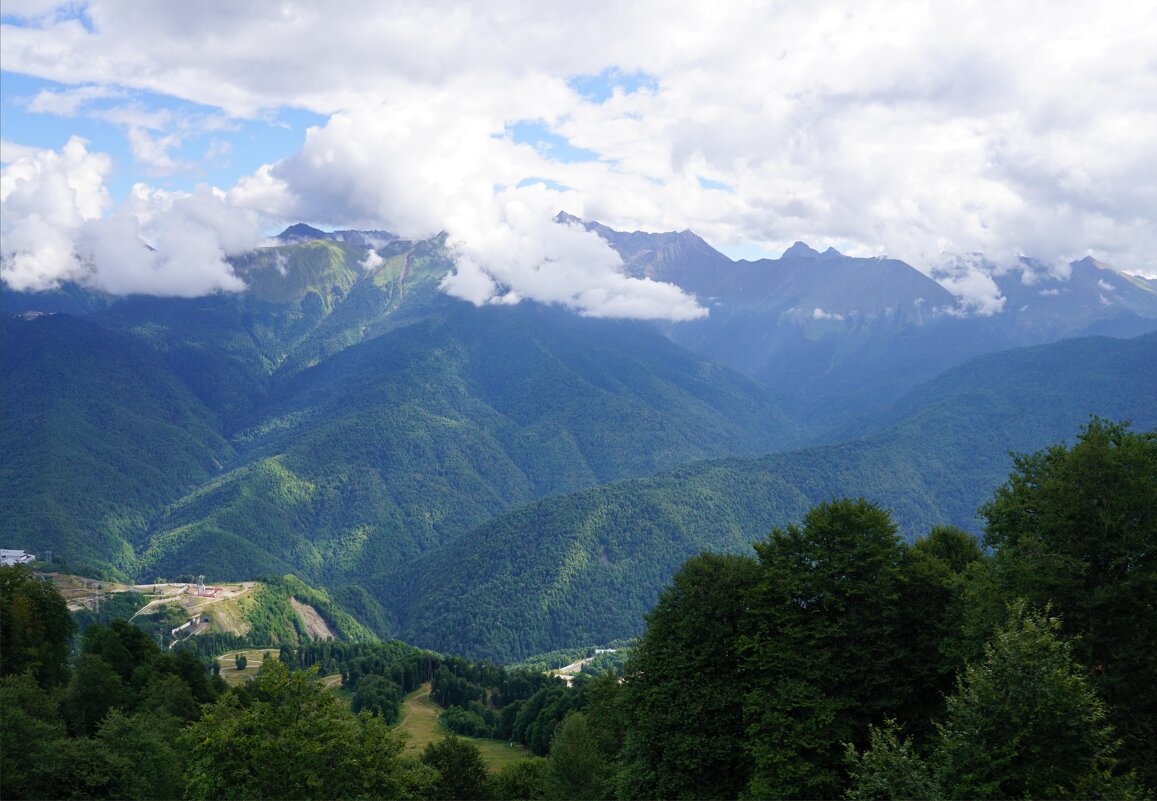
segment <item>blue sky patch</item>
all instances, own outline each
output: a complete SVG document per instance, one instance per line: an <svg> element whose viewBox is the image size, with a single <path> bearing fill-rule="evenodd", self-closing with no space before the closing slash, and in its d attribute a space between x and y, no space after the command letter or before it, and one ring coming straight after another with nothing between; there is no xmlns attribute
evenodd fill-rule
<svg viewBox="0 0 1157 801"><path fill-rule="evenodd" d="M735 193L734 187L728 184L722 182L704 178L697 175L698 184L704 189L722 191L730 193Z"/></svg>
<svg viewBox="0 0 1157 801"><path fill-rule="evenodd" d="M218 109L151 92L98 85L69 85L3 72L4 91L0 99L4 140L18 144L59 150L73 135L87 140L90 152L107 153L113 160L113 170L106 180L106 187L116 202L126 199L133 183L143 181L170 190L189 191L202 182L228 187L263 163L273 163L290 155L301 147L307 127L325 124L327 117L303 110L283 109L271 117L251 120L229 118ZM129 134L135 129L139 149L152 147L170 165L152 163L133 150ZM34 101L42 93L58 111L37 110Z"/></svg>
<svg viewBox="0 0 1157 801"><path fill-rule="evenodd" d="M566 138L551 132L542 120L522 120L506 126L506 132L515 144L526 144L532 146L543 156L562 163L574 163L598 161L600 156L593 151L573 146Z"/></svg>
<svg viewBox="0 0 1157 801"><path fill-rule="evenodd" d="M51 13L54 22L66 21L72 19L78 20L87 32L92 33L95 29L91 18L88 13L87 3L71 3L66 5L55 8ZM32 28L40 27L36 18L29 19L21 16L9 14L0 14L0 23L16 27Z"/></svg>
<svg viewBox="0 0 1157 801"><path fill-rule="evenodd" d="M626 74L617 68L610 68L594 75L574 76L567 81L569 87L585 99L596 104L602 104L611 98L617 87L625 94L632 94L641 90L656 92L660 85L656 77L641 71Z"/></svg>
<svg viewBox="0 0 1157 801"><path fill-rule="evenodd" d="M520 188L536 184L541 184L550 189L562 192L570 191L571 187L565 185L550 179L535 176L522 179L516 186Z"/></svg>

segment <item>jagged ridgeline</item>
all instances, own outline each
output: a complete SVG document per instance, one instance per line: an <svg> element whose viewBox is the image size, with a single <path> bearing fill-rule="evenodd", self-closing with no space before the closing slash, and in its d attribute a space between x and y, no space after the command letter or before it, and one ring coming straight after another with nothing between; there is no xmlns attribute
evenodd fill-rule
<svg viewBox="0 0 1157 801"><path fill-rule="evenodd" d="M61 314L9 320L3 468L18 492L3 503L3 521L16 546L50 550L72 564L122 577L201 572L220 580L292 572L335 585L382 572L525 501L704 458L774 450L795 435L765 389L729 370L689 354L643 323L584 319L543 307L480 310L440 294L436 285L451 266L441 237L414 244L377 233L296 241L311 232L290 229L282 244L237 259L237 269L250 285L247 293L191 299L129 297L80 320ZM140 435L152 426L175 441L158 443ZM72 394L83 408L73 413L60 400ZM150 475L160 486L143 495Z"/></svg>
<svg viewBox="0 0 1157 801"><path fill-rule="evenodd" d="M1077 263L1068 282L1006 288L1019 305L1005 318L968 318L944 311L952 301L935 282L896 260L855 259L798 245L778 260L733 263L693 234L622 234L591 224L622 256L629 276L677 282L712 309L708 320L664 325L588 318L533 304L476 308L439 291L453 263L443 237L408 242L385 232L325 232L294 225L269 246L233 259L247 291L196 298L113 297L74 286L29 295L4 291L0 523L7 548L52 552L59 568L126 581L185 574L223 581L292 574L328 591L332 600L381 636L399 634L419 646L503 660L635 634L663 586L686 558L704 549L738 551L822 501L860 494L891 510L909 539L942 522L977 531L976 509L1009 472L1009 450L1030 451L1070 438L1093 414L1157 428L1155 338L1088 338L995 353L949 368L975 353L1096 330L1122 336L1152 325L1157 295L1146 282L1127 280L1103 265Z"/></svg>
<svg viewBox="0 0 1157 801"><path fill-rule="evenodd" d="M0 466L5 488L0 520L10 544L54 552L73 566L124 577L134 574L136 551L146 543L152 522L166 505L239 460L227 439L260 418L260 407L280 376L400 322L404 297L417 309L435 300L437 283L450 267L439 238L425 242L384 241L381 255L366 268L370 246L324 240L266 248L238 259L237 268L252 288L246 293L189 299L134 296L119 299L72 285L47 293L3 293L4 310L22 315L3 319L3 443Z"/></svg>

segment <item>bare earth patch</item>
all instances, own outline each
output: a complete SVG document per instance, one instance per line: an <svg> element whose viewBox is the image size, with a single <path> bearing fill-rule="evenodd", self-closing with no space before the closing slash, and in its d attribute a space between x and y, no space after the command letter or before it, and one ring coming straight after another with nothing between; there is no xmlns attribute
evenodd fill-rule
<svg viewBox="0 0 1157 801"><path fill-rule="evenodd" d="M289 602L302 621L310 637L316 639L326 638L331 639L337 639L336 635L331 631L326 622L312 606L300 602L294 598L290 597Z"/></svg>

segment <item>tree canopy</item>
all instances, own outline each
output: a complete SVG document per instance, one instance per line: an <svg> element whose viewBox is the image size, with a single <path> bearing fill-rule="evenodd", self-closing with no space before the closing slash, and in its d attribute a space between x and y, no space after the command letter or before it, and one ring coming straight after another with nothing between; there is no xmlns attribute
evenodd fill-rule
<svg viewBox="0 0 1157 801"><path fill-rule="evenodd" d="M1133 432L1125 425L1094 418L1082 431L1072 448L1059 444L1030 455L1017 455L1013 474L981 511L986 520L985 543L995 551L994 571L1004 598L1025 598L1040 607L1050 603L1068 635L1078 635L1074 647L1077 658L1092 671L1095 689L1110 704L1110 718L1125 741L1125 751L1150 785L1157 783L1157 687L1152 643L1157 643L1157 498L1157 432Z"/></svg>

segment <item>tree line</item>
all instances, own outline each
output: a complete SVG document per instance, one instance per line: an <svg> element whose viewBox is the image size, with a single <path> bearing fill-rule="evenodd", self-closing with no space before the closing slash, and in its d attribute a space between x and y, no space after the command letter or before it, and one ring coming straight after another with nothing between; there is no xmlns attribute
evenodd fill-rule
<svg viewBox="0 0 1157 801"><path fill-rule="evenodd" d="M646 618L646 629L621 671L581 677L570 687L539 673L435 654L395 642L289 644L248 684L225 691L192 651L165 652L123 621L89 626L76 659L69 660L70 619L56 592L19 567L2 569L3 797L248 798L1143 798L1157 786L1157 680L1152 645L1156 641L1157 435L1094 418L1074 443L1016 457L1012 474L979 511L985 522L983 540L942 525L912 543L902 542L889 512L864 499L833 499L755 544L754 556L704 553L687 560ZM537 756L488 774L475 745L452 734L412 757L392 727L402 696L428 681L448 731L522 742ZM318 672L340 673L349 703L316 681Z"/></svg>

